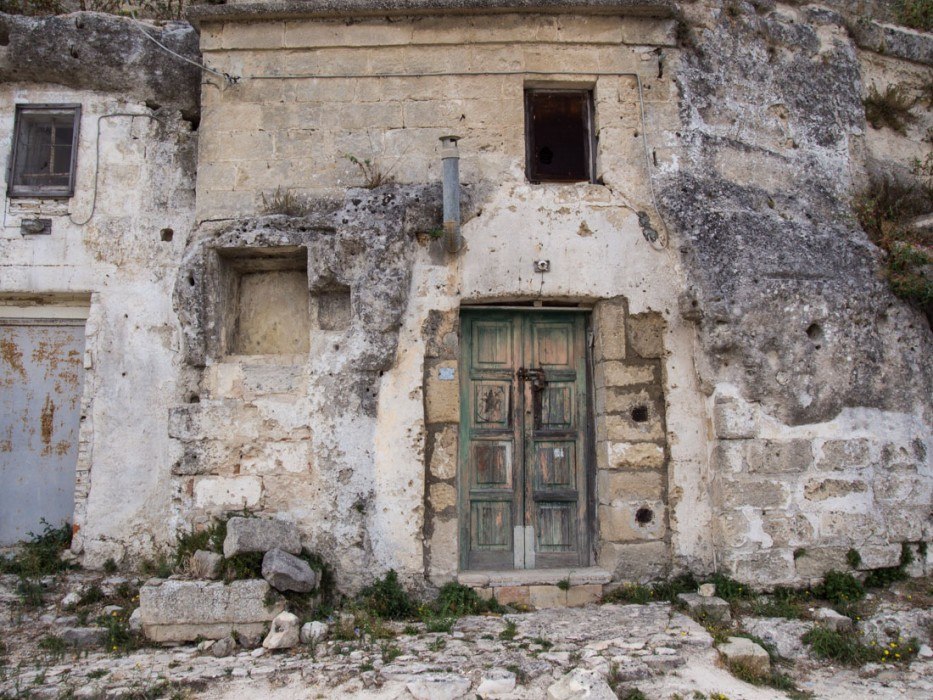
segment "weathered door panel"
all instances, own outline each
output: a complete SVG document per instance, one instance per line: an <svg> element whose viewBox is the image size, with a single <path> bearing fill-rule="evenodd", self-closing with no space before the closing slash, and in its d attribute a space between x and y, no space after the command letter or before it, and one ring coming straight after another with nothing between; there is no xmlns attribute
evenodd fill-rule
<svg viewBox="0 0 933 700"><path fill-rule="evenodd" d="M462 325L460 495L462 567L472 569L535 568L587 564L586 439L586 366L584 317L578 314L520 312L464 311Z"/></svg>
<svg viewBox="0 0 933 700"><path fill-rule="evenodd" d="M29 532L41 532L43 519L55 526L73 519L75 480L83 373L84 325L14 324L0 320L0 485L0 545L8 545L28 537Z"/></svg>

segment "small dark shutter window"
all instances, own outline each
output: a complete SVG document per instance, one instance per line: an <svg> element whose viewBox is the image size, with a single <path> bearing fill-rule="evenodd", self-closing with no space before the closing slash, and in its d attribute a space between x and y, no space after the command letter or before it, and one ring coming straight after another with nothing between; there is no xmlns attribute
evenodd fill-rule
<svg viewBox="0 0 933 700"><path fill-rule="evenodd" d="M526 98L527 175L532 182L561 182L588 181L592 179L591 130L592 99L590 91L566 90L527 90Z"/></svg>
<svg viewBox="0 0 933 700"><path fill-rule="evenodd" d="M73 195L76 157L79 108L68 106L37 106L24 105L18 106L16 112L12 175L8 192L15 196L63 197Z"/></svg>

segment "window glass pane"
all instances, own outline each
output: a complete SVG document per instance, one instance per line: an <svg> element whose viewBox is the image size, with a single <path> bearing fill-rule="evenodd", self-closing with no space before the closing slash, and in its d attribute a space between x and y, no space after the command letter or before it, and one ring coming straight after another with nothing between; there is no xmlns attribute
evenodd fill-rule
<svg viewBox="0 0 933 700"><path fill-rule="evenodd" d="M39 196L47 195L58 196L69 193L73 180L73 155L77 109L30 107L17 111L15 143L16 154L11 189L12 194Z"/></svg>
<svg viewBox="0 0 933 700"><path fill-rule="evenodd" d="M529 142L530 179L542 181L577 181L590 179L589 147L589 126L588 93L581 91L531 91L528 96Z"/></svg>

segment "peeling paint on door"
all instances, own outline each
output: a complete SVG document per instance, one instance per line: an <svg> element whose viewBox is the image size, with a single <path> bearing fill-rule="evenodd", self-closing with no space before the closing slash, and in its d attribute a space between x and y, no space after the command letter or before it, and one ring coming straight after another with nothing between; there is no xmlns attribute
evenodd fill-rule
<svg viewBox="0 0 933 700"><path fill-rule="evenodd" d="M42 532L42 518L54 526L73 519L75 479L81 394L83 382L84 328L80 325L60 325L0 322L0 428L0 534L0 547L27 538L30 532Z"/></svg>

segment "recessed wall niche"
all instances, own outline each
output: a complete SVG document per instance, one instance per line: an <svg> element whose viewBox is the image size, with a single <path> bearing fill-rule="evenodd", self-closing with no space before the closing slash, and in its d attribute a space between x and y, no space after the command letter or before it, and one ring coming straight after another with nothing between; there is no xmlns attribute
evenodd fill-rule
<svg viewBox="0 0 933 700"><path fill-rule="evenodd" d="M307 249L299 246L219 249L215 260L217 267L217 295L215 325L215 356L238 355L288 355L307 354L309 350L311 326L310 301L307 272Z"/></svg>

